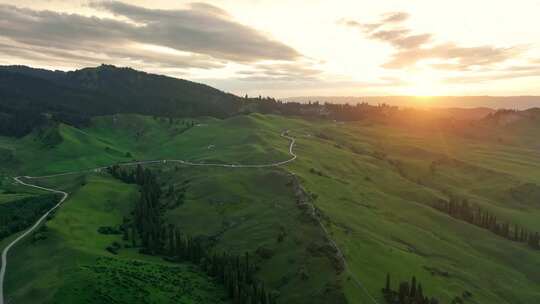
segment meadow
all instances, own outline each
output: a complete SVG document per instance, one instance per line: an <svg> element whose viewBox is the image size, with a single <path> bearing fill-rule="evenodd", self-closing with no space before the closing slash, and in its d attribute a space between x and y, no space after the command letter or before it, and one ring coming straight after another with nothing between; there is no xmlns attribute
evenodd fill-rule
<svg viewBox="0 0 540 304"><path fill-rule="evenodd" d="M169 119L135 115L98 116L88 128L78 129L64 124L18 139L0 138L0 150L11 163L2 167L4 176L53 174L136 160L166 159L243 164L258 164L288 159L288 141L278 135L286 129L297 141L294 149L299 158L285 167L256 169L191 167L170 163L150 167L157 173L163 188L184 189L186 200L166 210L165 219L190 234L211 239L214 250L241 253L248 251L256 255L259 268L257 276L279 294L280 303L384 303L381 291L389 272L394 286L414 275L422 284L425 294L436 297L443 303L533 303L540 298L540 252L450 216L432 207L438 201L457 196L496 215L498 219L517 224L531 231L539 231L540 199L540 165L539 142L532 131L540 129L538 121L527 121L503 127L488 125L475 127L468 136L452 131L369 121L343 123L321 120L308 120L270 115L251 114L222 120L204 117L193 119ZM15 248L10 257L7 281L7 296L21 302L58 303L77 299L90 304L104 300L91 295L110 295L117 302L134 301L137 295L149 303L160 303L176 294L187 294L182 303L218 303L225 300L222 287L193 266L168 263L159 258L142 255L133 248L126 248L119 235L104 235L97 232L98 227L119 225L137 200L137 188L114 179L103 171L41 180L44 184L70 192L71 196L41 232L46 238L35 241L30 237ZM310 195L322 223L344 254L350 271L336 267L326 234L298 205L291 172ZM28 195L28 191L19 188L0 195L0 202ZM170 281L176 272L184 289L175 290L159 280ZM123 245L117 256L104 249L115 241ZM142 285L132 281L141 274L153 282ZM1 189L17 187L5 179ZM93 290L83 282L99 282Z"/></svg>
<svg viewBox="0 0 540 304"><path fill-rule="evenodd" d="M6 298L17 302L30 303L125 303L134 301L140 303L227 303L223 289L195 267L191 265L172 264L155 257L141 255L118 235L106 235L98 232L98 227L119 225L123 217L129 213L137 192L136 188L106 176L96 175L88 176L80 175L75 177L51 179L43 183L49 186L57 186L70 192L72 196L61 209L38 230L20 244L10 256L6 289L7 293ZM121 248L116 256L105 250L109 246L114 243L119 243Z"/></svg>

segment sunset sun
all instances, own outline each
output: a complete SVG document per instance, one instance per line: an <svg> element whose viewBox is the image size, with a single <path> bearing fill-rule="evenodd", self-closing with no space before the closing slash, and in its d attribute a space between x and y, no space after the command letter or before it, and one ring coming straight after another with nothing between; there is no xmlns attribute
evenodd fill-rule
<svg viewBox="0 0 540 304"><path fill-rule="evenodd" d="M404 91L405 95L415 96L420 97L425 97L443 95L444 93L440 83L437 78L436 74L432 72L422 72L420 73L414 73L406 77L407 85Z"/></svg>

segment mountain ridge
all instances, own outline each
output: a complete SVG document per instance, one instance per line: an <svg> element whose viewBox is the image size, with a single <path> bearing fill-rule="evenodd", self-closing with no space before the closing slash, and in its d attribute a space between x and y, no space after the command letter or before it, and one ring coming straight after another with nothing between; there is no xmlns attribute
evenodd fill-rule
<svg viewBox="0 0 540 304"><path fill-rule="evenodd" d="M38 69L25 66L0 66L0 113L7 118L0 121L0 134L11 136L24 136L33 129L46 123L43 113L47 114L56 120L74 125L83 125L89 122L89 118L95 116L128 113L169 117L183 117L210 116L220 118L229 117L238 113L241 105L240 97L219 90L204 84L139 71L129 68L120 68L109 65L88 68L67 72Z"/></svg>
<svg viewBox="0 0 540 304"><path fill-rule="evenodd" d="M239 97L219 90L210 86L182 79L148 73L128 68L109 65L101 65L97 67L85 68L67 72L36 69L25 66L0 66L0 96L7 97L8 101L0 101L0 106L17 96L13 94L35 90L30 85L26 85L23 81L30 81L34 87L37 82L43 89L52 90L74 90L73 93L88 99L101 107L96 109L83 109L91 115L102 115L129 112L151 115L176 116L205 115L220 117L227 117L237 112ZM81 112L76 106L81 106L73 96L63 96L64 92L46 92L54 99L45 101L31 94L23 94L25 101L43 106L47 110L55 110L59 105L69 103L72 112ZM99 102L98 97L107 101ZM8 76L14 73L18 76ZM15 87L17 92L12 92Z"/></svg>

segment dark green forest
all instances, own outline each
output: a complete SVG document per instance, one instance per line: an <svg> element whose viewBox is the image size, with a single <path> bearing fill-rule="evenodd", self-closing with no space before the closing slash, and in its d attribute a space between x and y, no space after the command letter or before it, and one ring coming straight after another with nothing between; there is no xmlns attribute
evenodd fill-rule
<svg viewBox="0 0 540 304"><path fill-rule="evenodd" d="M58 201L58 195L48 194L49 195L44 195L29 197L0 204L0 240L8 236L26 229L48 210L54 206Z"/></svg>
<svg viewBox="0 0 540 304"><path fill-rule="evenodd" d="M92 116L122 113L134 113L163 116L186 117L200 116L227 117L239 112L240 98L205 85L185 80L145 73L128 68L118 68L113 66L103 65L96 68L90 68L69 72L39 70L21 66L8 66L0 67L0 114L3 118L0 122L0 135L23 136L36 127L43 125L46 121L43 114L48 114L50 118L77 126L85 125Z"/></svg>
<svg viewBox="0 0 540 304"><path fill-rule="evenodd" d="M271 292L267 292L264 283L254 277L257 267L247 251L242 257L226 252L217 252L211 249L211 245L203 239L187 235L172 224L166 223L163 219L164 212L167 207L160 199L163 193L156 176L149 168L143 169L141 165L137 166L135 170L124 169L116 165L109 168L109 173L114 177L127 183L136 184L140 187L140 196L132 213L133 217L129 219L125 219L123 224L120 228L124 235L124 240L131 240L133 247L140 247L139 251L144 254L161 256L172 262L189 262L200 266L202 270L222 284L230 298L239 304L271 304L276 303L276 298ZM114 254L116 249L109 247L108 251Z"/></svg>

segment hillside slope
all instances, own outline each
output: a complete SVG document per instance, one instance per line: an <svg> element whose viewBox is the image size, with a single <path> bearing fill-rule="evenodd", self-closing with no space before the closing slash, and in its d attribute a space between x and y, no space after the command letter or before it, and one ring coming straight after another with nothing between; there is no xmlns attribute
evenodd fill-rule
<svg viewBox="0 0 540 304"><path fill-rule="evenodd" d="M87 168L135 159L184 159L196 162L263 163L287 158L287 141L278 135L286 128L297 140L295 149L298 159L282 169L224 169L194 168L164 164L151 167L160 177L163 188L185 189L185 202L166 211L166 220L196 236L213 237L215 248L236 252L249 251L260 252L260 276L272 290L280 291L281 303L296 302L291 299L332 303L339 300L355 303L384 302L381 289L389 272L393 289L413 276L423 285L424 294L438 298L441 302L522 304L536 303L540 297L539 285L540 251L468 222L437 208L441 202L464 201L496 217L499 222L511 223L532 232L539 231L540 202L540 155L537 150L539 139L531 132L540 125L535 119L522 120L523 124L499 126L484 122L470 131L480 130L472 137L448 130L410 126L406 127L371 121L343 123L320 120L293 119L270 115L254 114L229 118L168 119L134 115L97 116L84 130L61 124L55 127L62 140L51 141L37 131L21 139L0 138L0 148L10 152L14 162L9 172L13 174L47 174ZM316 214L344 253L350 272L335 268L323 235L297 207L287 172L294 173L316 207ZM48 265L29 265L11 279L10 290L22 297L32 297L28 290L20 289L22 275ZM88 190L85 195L67 203L92 200ZM15 249L23 252L32 252L28 244ZM12 264L17 268L27 261L19 259ZM82 241L68 236L62 242ZM286 233L283 242L278 241L281 231ZM39 261L39 256L25 256L29 259ZM56 184L61 187L65 182L57 179ZM91 249L101 252L103 245ZM95 181L88 179L88 188ZM58 278L65 279L59 271ZM358 283L367 288L368 294Z"/></svg>
<svg viewBox="0 0 540 304"><path fill-rule="evenodd" d="M26 111L56 113L62 116L90 116L121 113L136 113L149 115L172 116L203 116L226 117L237 113L240 105L240 98L205 85L184 80L137 71L129 68L119 68L108 65L102 65L98 67L66 72L41 70L22 66L6 66L0 67L0 111L9 114Z"/></svg>

